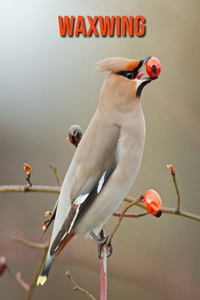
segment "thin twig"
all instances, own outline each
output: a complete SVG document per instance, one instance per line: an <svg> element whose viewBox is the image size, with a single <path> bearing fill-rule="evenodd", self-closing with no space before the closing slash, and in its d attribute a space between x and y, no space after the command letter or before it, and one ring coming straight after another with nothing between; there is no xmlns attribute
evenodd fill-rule
<svg viewBox="0 0 200 300"><path fill-rule="evenodd" d="M24 164L24 170L26 174L27 175L25 179L27 180L28 184L25 188L27 191L32 185L32 184L30 180L31 174L33 170L33 169L29 164L25 163Z"/></svg>
<svg viewBox="0 0 200 300"><path fill-rule="evenodd" d="M36 186L34 185L28 189L28 192L33 192L52 193L59 194L60 192L61 187L53 186ZM163 213L172 214L176 214L180 216L192 219L200 222L200 216L181 210L177 214L177 209L163 207L162 210ZM20 185L12 186L14 185L8 185L4 186L0 186L0 193L7 192L25 192L24 190L24 186ZM124 201L129 202L135 201L137 200L129 196L127 196L124 200ZM144 204L140 202L136 204L137 206L143 208L141 209L146 209Z"/></svg>
<svg viewBox="0 0 200 300"><path fill-rule="evenodd" d="M179 216L184 217L200 222L200 216L195 214L194 214L181 210L177 213L177 209L173 208L162 207L162 212L165 213ZM123 200L130 203L135 202L137 202L135 201L137 200L129 196L128 196ZM137 203L136 203L136 207L137 206L141 208L146 210L146 209L145 205L141 202Z"/></svg>
<svg viewBox="0 0 200 300"><path fill-rule="evenodd" d="M141 213L128 213L124 214L123 218L124 217L131 218L137 218L142 217L149 214L148 210L147 212ZM112 214L114 215L113 216L121 217L119 216L121 216L121 212L116 212Z"/></svg>
<svg viewBox="0 0 200 300"><path fill-rule="evenodd" d="M163 207L162 210L162 212L169 214L171 214L184 217L200 222L200 216L199 216L195 214L189 213L185 211L181 210L180 209L178 213L177 210L178 209L170 208Z"/></svg>
<svg viewBox="0 0 200 300"><path fill-rule="evenodd" d="M61 189L61 187L55 186L39 186L33 185L26 190L25 191L26 186L22 185L6 185L4 186L0 186L0 193L3 192L39 192L50 193L54 193L59 194Z"/></svg>
<svg viewBox="0 0 200 300"><path fill-rule="evenodd" d="M23 238L17 237L12 237L12 240L15 242L17 242L27 246L30 248L38 249L43 250L44 250L48 249L49 243L50 242L42 243L37 243L31 242Z"/></svg>
<svg viewBox="0 0 200 300"><path fill-rule="evenodd" d="M46 246L45 247L40 260L37 268L34 274L30 284L29 287L30 287L27 294L26 300L30 300L34 289L36 285L38 276L39 276L40 272L46 258L46 257L48 250L50 242L49 241L45 244L42 244Z"/></svg>
<svg viewBox="0 0 200 300"><path fill-rule="evenodd" d="M176 169L174 169L172 163L171 165L167 165L167 166L171 171L171 173L174 184L177 195L177 203L176 214L179 214L180 210L180 195L176 179Z"/></svg>
<svg viewBox="0 0 200 300"><path fill-rule="evenodd" d="M43 252L37 268L33 277L31 281L30 285L25 284L27 283L22 282L21 278L21 274L17 276L18 272L16 275L11 270L13 277L15 276L17 280L20 284L22 286L26 289L27 293L27 295L26 300L30 300L34 289L36 285L38 276L39 276L40 272L46 257L48 251L49 245L49 241L46 241L48 242L42 244L40 243L34 243L27 240L23 238L16 237L12 237L12 241L20 243L30 248L38 249L43 250ZM28 289L27 287L28 286Z"/></svg>
<svg viewBox="0 0 200 300"><path fill-rule="evenodd" d="M15 274L15 272L7 266L6 268L8 272L8 274L18 282L22 288L23 288L27 291L29 291L29 287L30 288L28 284L21 278L21 273L19 272Z"/></svg>
<svg viewBox="0 0 200 300"><path fill-rule="evenodd" d="M68 270L67 269L66 273L65 273L70 280L74 286L74 290L77 290L85 294L89 297L94 300L97 300L91 295L90 291L87 291L77 285L73 278L71 276Z"/></svg>
<svg viewBox="0 0 200 300"><path fill-rule="evenodd" d="M59 175L57 168L54 164L51 164L49 165L50 167L53 171L55 175L59 186L62 186L62 182Z"/></svg>
<svg viewBox="0 0 200 300"><path fill-rule="evenodd" d="M31 174L28 174L26 178L26 179L28 183L28 185L26 187L27 191L32 185L32 184L30 180L30 178Z"/></svg>
<svg viewBox="0 0 200 300"><path fill-rule="evenodd" d="M108 246L110 242L118 228L127 210L134 205L135 205L140 202L143 198L143 196L141 196L135 201L134 201L127 203L120 216L112 231L107 240L106 245L107 246Z"/></svg>
<svg viewBox="0 0 200 300"><path fill-rule="evenodd" d="M106 245L107 244L103 245L101 252L100 265L100 300L106 300L107 298L107 249ZM103 239L106 237L104 226L101 230L100 234L100 238Z"/></svg>

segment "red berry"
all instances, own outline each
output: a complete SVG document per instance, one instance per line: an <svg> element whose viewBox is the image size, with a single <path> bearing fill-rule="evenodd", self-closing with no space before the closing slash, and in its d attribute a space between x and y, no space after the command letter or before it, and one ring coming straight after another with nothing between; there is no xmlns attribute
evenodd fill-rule
<svg viewBox="0 0 200 300"><path fill-rule="evenodd" d="M152 57L147 61L146 66L146 70L147 74L151 77L158 77L161 71L161 64L159 60L155 57Z"/></svg>
<svg viewBox="0 0 200 300"><path fill-rule="evenodd" d="M0 276L5 272L6 268L6 261L5 257L0 257Z"/></svg>
<svg viewBox="0 0 200 300"><path fill-rule="evenodd" d="M144 200L143 198L147 211L148 209L149 213L157 217L160 217L162 213L162 203L161 199L159 195L155 190L151 189L148 189L144 195Z"/></svg>

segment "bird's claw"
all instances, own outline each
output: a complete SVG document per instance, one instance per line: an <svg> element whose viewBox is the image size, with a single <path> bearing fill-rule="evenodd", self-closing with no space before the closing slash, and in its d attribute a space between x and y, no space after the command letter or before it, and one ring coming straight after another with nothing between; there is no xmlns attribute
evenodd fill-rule
<svg viewBox="0 0 200 300"><path fill-rule="evenodd" d="M104 237L106 238L100 239L99 240L97 243L98 247L98 255L99 259L101 258L101 254L103 246L106 245L107 248L107 252L109 249L109 254L107 254L107 258L110 257L113 251L113 246L112 248L111 239L108 244L107 246L106 244L109 237L110 236L108 236Z"/></svg>
<svg viewBox="0 0 200 300"><path fill-rule="evenodd" d="M113 251L113 247L112 246L111 241L110 239L108 245L105 244L107 244L107 239L108 241L109 236L107 236L101 239L100 240L92 230L90 233L92 237L93 237L96 242L98 246L98 255L99 259L101 258L101 254L103 246L106 245L107 249L108 250L109 248L109 255L108 253L107 257L110 257Z"/></svg>

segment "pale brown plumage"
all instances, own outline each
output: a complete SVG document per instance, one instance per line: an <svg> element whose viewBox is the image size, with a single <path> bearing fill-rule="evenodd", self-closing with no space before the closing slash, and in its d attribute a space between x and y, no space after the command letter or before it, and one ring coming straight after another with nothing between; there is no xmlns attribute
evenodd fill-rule
<svg viewBox="0 0 200 300"><path fill-rule="evenodd" d="M63 183L59 198L58 205L49 251L44 265L38 280L37 284L44 284L47 278L50 268L55 257L61 250L66 243L76 234L80 236L84 236L89 235L92 230L97 234L123 200L133 183L138 173L140 166L143 152L145 137L145 122L140 100L139 98L143 87L153 79L147 78L142 79L139 74L140 70L150 57L143 60L130 60L123 58L113 58L104 60L96 64L96 71L109 71L110 73L106 78L101 91L98 107L76 151Z"/></svg>

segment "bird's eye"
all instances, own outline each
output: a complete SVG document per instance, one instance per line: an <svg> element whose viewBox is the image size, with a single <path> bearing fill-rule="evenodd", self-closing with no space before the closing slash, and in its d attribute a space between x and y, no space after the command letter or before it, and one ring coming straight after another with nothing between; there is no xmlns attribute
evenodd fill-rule
<svg viewBox="0 0 200 300"><path fill-rule="evenodd" d="M134 78L134 76L133 72L129 72L126 74L126 78L130 80Z"/></svg>
<svg viewBox="0 0 200 300"><path fill-rule="evenodd" d="M134 79L137 75L137 70L133 70L135 71L121 71L116 73L123 76L129 80L130 80Z"/></svg>

